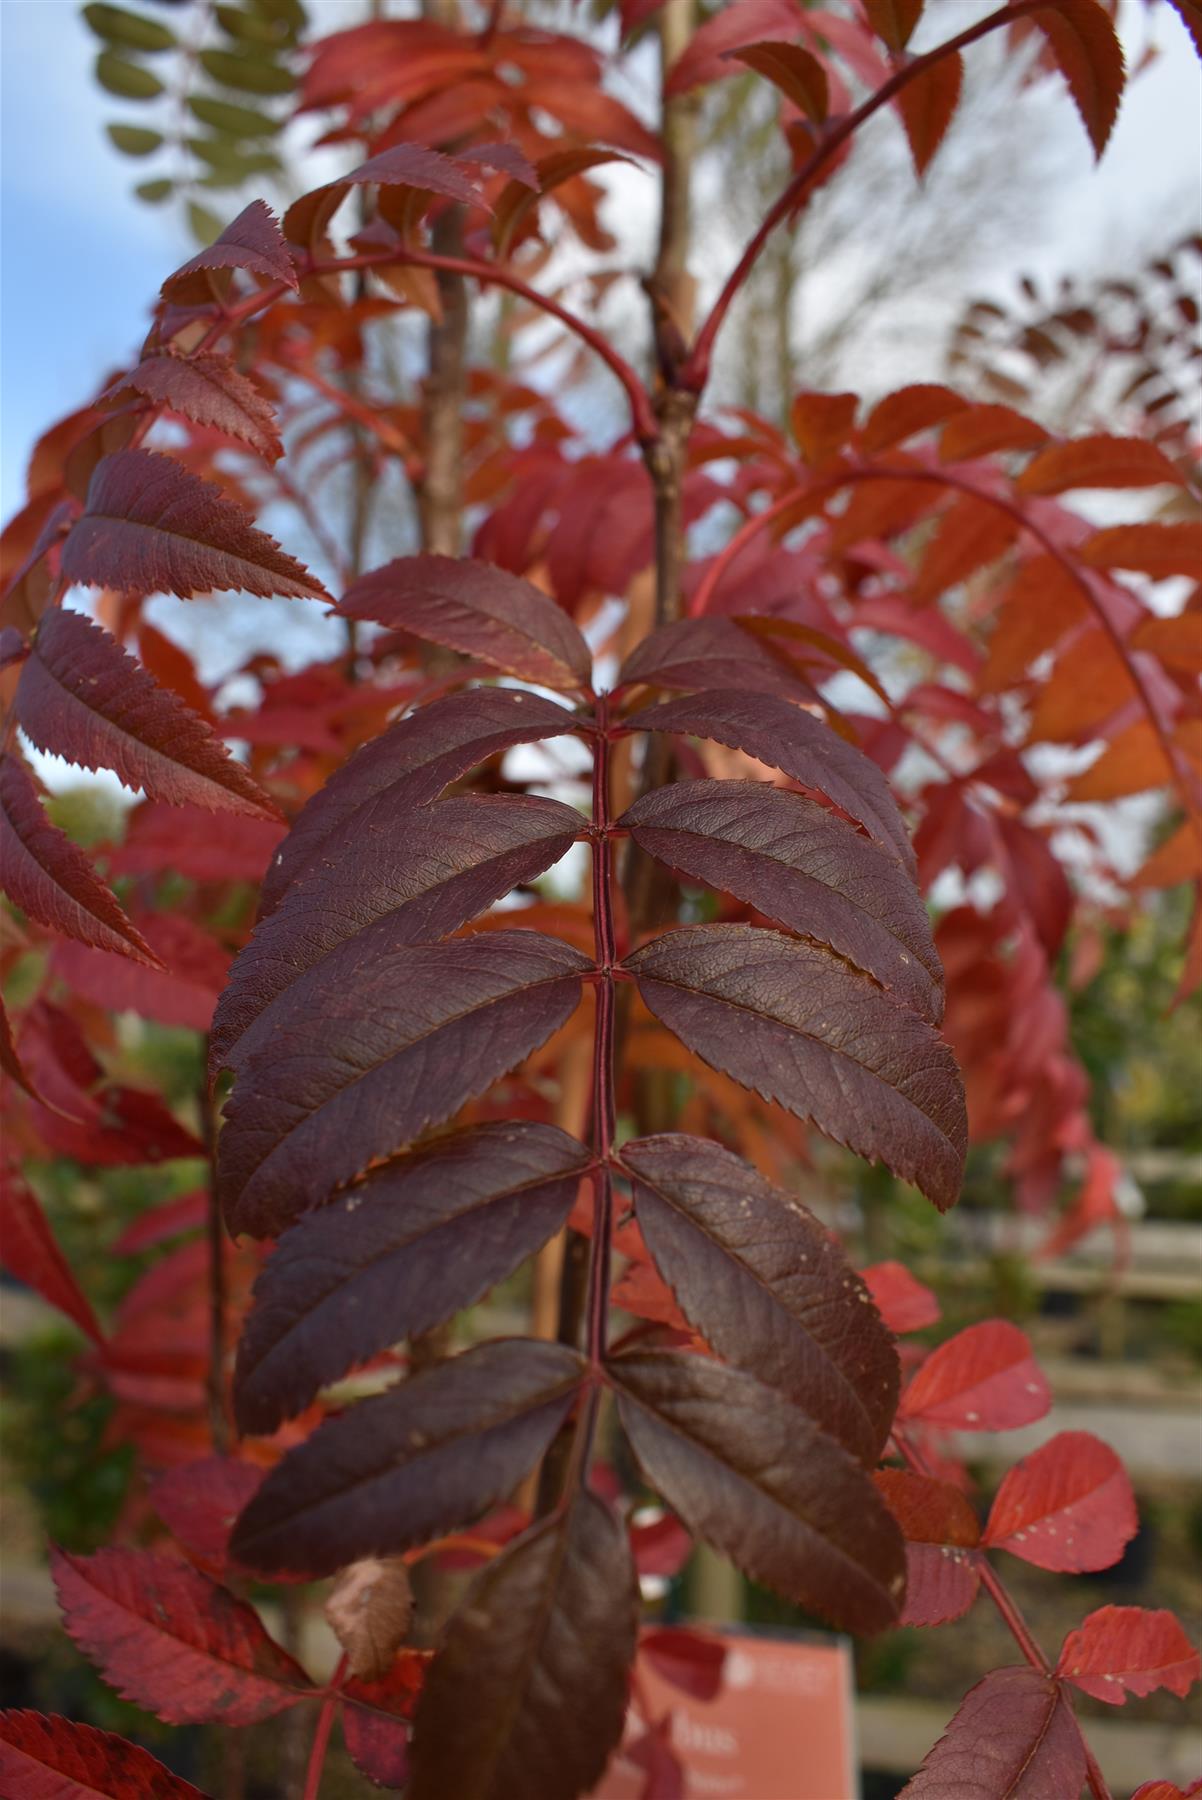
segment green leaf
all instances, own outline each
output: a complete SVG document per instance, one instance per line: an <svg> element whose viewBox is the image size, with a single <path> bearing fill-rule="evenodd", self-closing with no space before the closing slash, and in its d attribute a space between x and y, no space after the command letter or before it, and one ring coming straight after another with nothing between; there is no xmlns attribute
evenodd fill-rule
<svg viewBox="0 0 1202 1800"><path fill-rule="evenodd" d="M134 190L137 197L151 204L159 204L167 200L174 191L174 182L169 178L155 178L137 185Z"/></svg>
<svg viewBox="0 0 1202 1800"><path fill-rule="evenodd" d="M202 124L229 137L245 138L275 135L281 128L281 122L259 112L205 96L195 95L188 98L188 105L193 114Z"/></svg>
<svg viewBox="0 0 1202 1800"><path fill-rule="evenodd" d="M240 42L272 48L287 48L294 34L286 21L253 16L232 5L216 5L215 17L227 35Z"/></svg>
<svg viewBox="0 0 1202 1800"><path fill-rule="evenodd" d="M284 20L298 32L307 24L307 12L302 0L249 0L249 10L259 17Z"/></svg>
<svg viewBox="0 0 1202 1800"><path fill-rule="evenodd" d="M93 33L104 41L145 52L161 52L175 48L178 41L174 33L165 25L112 5L96 3L83 7L83 17Z"/></svg>
<svg viewBox="0 0 1202 1800"><path fill-rule="evenodd" d="M273 153L262 151L245 151L238 143L222 138L207 139L189 138L186 146L195 156L215 170L242 175L277 171L281 166L278 158Z"/></svg>
<svg viewBox="0 0 1202 1800"><path fill-rule="evenodd" d="M291 91L294 86L294 79L291 73L270 60L245 53L237 53L215 50L202 51L199 59L202 66L212 78L223 85L237 90L264 95L283 94Z"/></svg>
<svg viewBox="0 0 1202 1800"><path fill-rule="evenodd" d="M119 151L126 155L137 157L143 157L151 154L164 143L163 133L145 128L123 124L111 123L106 126L106 132L110 140Z"/></svg>
<svg viewBox="0 0 1202 1800"><path fill-rule="evenodd" d="M164 84L151 72L108 51L103 51L96 57L95 70L97 80L106 91L122 98L136 100L148 100L156 98L164 92Z"/></svg>
<svg viewBox="0 0 1202 1800"><path fill-rule="evenodd" d="M187 210L189 226L194 236L203 247L211 244L220 234L223 228L221 219L208 209L194 202L189 202Z"/></svg>

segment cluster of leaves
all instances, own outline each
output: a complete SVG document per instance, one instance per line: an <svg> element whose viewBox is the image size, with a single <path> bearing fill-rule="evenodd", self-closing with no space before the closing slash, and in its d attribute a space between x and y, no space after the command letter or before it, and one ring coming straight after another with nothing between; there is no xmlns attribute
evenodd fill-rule
<svg viewBox="0 0 1202 1800"><path fill-rule="evenodd" d="M990 1675L909 1790L995 1800L1037 1745L1041 1793L1103 1792L1066 1694L1186 1690L1198 1660L1169 1616L1104 1608L1070 1636L1052 1669L1018 1617L986 1553L1003 1549L1050 1568L1106 1566L1134 1528L1129 1486L1109 1449L1067 1433L1009 1473L982 1528L931 1433L1009 1427L1043 1415L1049 1398L1021 1332L997 1322L960 1334L901 1383L894 1335L930 1320L930 1297L888 1267L861 1274L790 1186L815 1130L952 1206L969 1142L1004 1139L1020 1203L1049 1213L1075 1156L1088 1172L1057 1241L1114 1216L1114 1157L1095 1141L1054 968L1079 899L1056 851L1067 823L1084 843L1085 879L1124 889L1088 808L1167 788L1182 819L1130 886L1202 878L1197 609L1165 617L1151 585L1197 573L1202 531L1188 471L1147 437L1058 439L1027 413L924 384L863 408L855 394L797 394L786 434L749 415L694 416L738 270L695 336L659 296L654 388L583 318L535 287L558 229L605 248L590 171L617 152L659 160L671 150L605 91L596 50L495 13L472 35L426 21L375 21L313 45L300 100L366 159L275 218L257 201L169 279L138 362L37 445L26 505L5 534L0 850L26 1004L0 1037L15 1161L3 1180L6 1262L77 1323L177 1553L122 1547L54 1559L67 1629L122 1693L171 1721L245 1722L316 1705L314 1780L336 1711L358 1766L413 1795L574 1797L595 1783L623 1729L637 1647L638 1576L671 1572L697 1537L794 1602L856 1632L959 1616L984 1586L1013 1628L1027 1666ZM704 24L665 75L667 104L745 63L777 84L797 170L764 230L789 217L875 109L895 101L921 171L955 110L961 55L987 28L1038 29L1100 149L1117 109L1122 57L1098 0L1013 5L920 57L905 50L922 8L867 5L861 17L741 0ZM365 573L327 525L336 474L426 479L425 400L372 405L359 382L372 326L414 309L441 327L446 276L509 290L521 314L555 319L621 383L633 429L601 452L514 368L481 370L466 395L462 484L474 555L405 554ZM330 602L324 584L253 521L283 502L324 546L348 651L293 673L262 655L238 671L252 704L225 708L143 604L222 591ZM145 1214L121 1246L154 1259L108 1323L82 1295L35 1199L39 1159L154 1166L202 1156L213 1179ZM559 1336L492 1339L440 1360L412 1351L567 1231L583 1276ZM103 1733L11 1715L1 1749L15 1775L190 1792ZM141 790L122 841L89 858L46 814L24 741ZM272 1641L239 1586L336 1575L329 1613L347 1657L323 1689ZM119 1013L206 1033L211 1075L187 1121L120 1071ZM483 1564L433 1657L404 1645L410 1563ZM1158 518L1098 529L1063 496L1099 486L1169 495ZM588 897L551 899L539 882L580 841L592 860ZM717 555L689 560L685 529L726 509L740 521ZM590 804L513 756L591 765ZM932 926L920 893L956 872L963 897ZM648 1799L678 1790L675 1759L646 1752ZM1098 747L1071 780L1040 746ZM662 1531L624 1519L647 1490L665 1503ZM95 622L60 603L72 586L99 591ZM334 223L353 189L362 206L348 245Z"/></svg>
<svg viewBox="0 0 1202 1800"><path fill-rule="evenodd" d="M283 166L271 143L287 120L280 101L289 102L296 84L290 58L308 24L303 0L247 0L246 5L203 0L185 20L185 36L164 20L99 0L91 0L82 8L84 20L101 45L95 64L96 80L107 93L137 106L138 117L107 124L108 139L121 154L137 159L165 158L163 165L136 185L137 196L154 205L184 199L190 228L203 244L218 235L222 221L197 197L208 192L233 189L279 175Z"/></svg>

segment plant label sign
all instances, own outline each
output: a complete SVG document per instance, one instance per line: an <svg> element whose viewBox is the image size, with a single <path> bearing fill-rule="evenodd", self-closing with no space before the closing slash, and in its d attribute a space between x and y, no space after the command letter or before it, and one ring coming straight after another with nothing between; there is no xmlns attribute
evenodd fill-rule
<svg viewBox="0 0 1202 1800"><path fill-rule="evenodd" d="M733 1633L722 1635L726 1653L717 1682L683 1685L660 1659L643 1654L638 1663L644 1717L628 1726L626 1739L591 1800L636 1800L644 1793L651 1759L674 1760L683 1772L682 1800L857 1800L852 1665L849 1643L840 1639L793 1639ZM656 1738L649 1736L645 1720L656 1721Z"/></svg>

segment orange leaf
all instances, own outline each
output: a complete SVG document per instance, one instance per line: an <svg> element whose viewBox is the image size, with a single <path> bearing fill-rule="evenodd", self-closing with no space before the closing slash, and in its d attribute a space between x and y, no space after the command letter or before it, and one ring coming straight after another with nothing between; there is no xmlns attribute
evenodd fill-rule
<svg viewBox="0 0 1202 1800"><path fill-rule="evenodd" d="M1195 612L1186 612L1174 617L1151 617L1141 622L1131 637L1132 648L1150 652L1158 657L1162 663L1190 671L1202 671L1202 616Z"/></svg>
<svg viewBox="0 0 1202 1800"><path fill-rule="evenodd" d="M917 25L923 10L924 0L864 0L865 9L873 29L892 51L900 51L904 49Z"/></svg>
<svg viewBox="0 0 1202 1800"><path fill-rule="evenodd" d="M1133 570L1160 579L1179 575L1202 579L1202 519L1169 523L1147 523L1117 526L1097 531L1079 550L1082 560L1097 568ZM1202 643L1202 618L1194 621L1195 634Z"/></svg>
<svg viewBox="0 0 1202 1800"><path fill-rule="evenodd" d="M1140 889L1154 889L1174 887L1188 880L1202 877L1202 840L1196 822L1186 819L1150 856L1133 878L1132 885Z"/></svg>
<svg viewBox="0 0 1202 1800"><path fill-rule="evenodd" d="M1029 733L1031 741L1081 742L1134 695L1130 672L1107 635L1095 626L1074 643L1070 654L1062 656L1036 700Z"/></svg>
<svg viewBox="0 0 1202 1800"><path fill-rule="evenodd" d="M1073 580L1053 558L1044 554L1025 562L1004 594L989 645L986 665L979 682L982 692L998 693L1022 677L1041 654L1053 648L1070 629L1083 621L1087 605Z"/></svg>
<svg viewBox="0 0 1202 1800"><path fill-rule="evenodd" d="M970 410L966 402L947 387L931 383L907 386L889 394L874 408L864 426L860 437L861 447L866 453L873 454L940 424L954 415Z"/></svg>
<svg viewBox="0 0 1202 1800"><path fill-rule="evenodd" d="M928 602L998 560L1013 543L1020 529L1018 522L1005 511L984 499L962 494L941 518L935 536L927 547L911 590L915 601Z"/></svg>
<svg viewBox="0 0 1202 1800"><path fill-rule="evenodd" d="M831 459L845 443L854 425L858 396L852 393L827 394L803 391L795 397L790 412L791 428L806 461L812 466L817 466Z"/></svg>
<svg viewBox="0 0 1202 1800"><path fill-rule="evenodd" d="M1105 801L1163 786L1171 780L1172 772L1154 728L1147 719L1140 719L1119 733L1095 762L1069 783L1065 798L1071 802Z"/></svg>
<svg viewBox="0 0 1202 1800"><path fill-rule="evenodd" d="M1116 119L1125 83L1125 67L1122 48L1106 10L1095 0L1056 0L1054 4L1034 14L1034 22L1046 38L1083 121L1097 157L1101 157Z"/></svg>
<svg viewBox="0 0 1202 1800"><path fill-rule="evenodd" d="M1017 481L1019 491L1030 494L1049 495L1079 488L1131 488L1169 483L1182 485L1181 474L1163 452L1148 441L1100 434L1053 445L1034 457Z"/></svg>
<svg viewBox="0 0 1202 1800"><path fill-rule="evenodd" d="M1033 448L1047 441L1048 434L1038 423L1011 407L1000 403L982 403L968 408L951 419L941 434L940 455L943 461L954 461L977 457L997 451Z"/></svg>
<svg viewBox="0 0 1202 1800"><path fill-rule="evenodd" d="M900 89L896 101L906 132L916 173L921 178L925 173L948 129L960 98L963 76L963 62L958 52L930 64L923 72Z"/></svg>

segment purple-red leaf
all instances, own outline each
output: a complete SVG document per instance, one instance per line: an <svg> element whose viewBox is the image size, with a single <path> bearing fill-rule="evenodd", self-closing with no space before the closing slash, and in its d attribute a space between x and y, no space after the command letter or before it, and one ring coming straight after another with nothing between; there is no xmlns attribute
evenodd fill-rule
<svg viewBox="0 0 1202 1800"><path fill-rule="evenodd" d="M264 1572L303 1571L310 1575L328 1574L362 1557L396 1554L476 1519L509 1495L551 1442L577 1398L584 1367L576 1352L557 1344L515 1339L489 1342L420 1373L328 1422L274 1468L237 1522L230 1547L240 1563Z"/></svg>
<svg viewBox="0 0 1202 1800"><path fill-rule="evenodd" d="M942 972L924 906L911 880L892 855L816 802L765 782L703 780L672 783L641 796L620 821L644 850L680 873L732 894L789 929L826 944L894 992L931 1024L939 1024L943 1014Z"/></svg>
<svg viewBox="0 0 1202 1800"><path fill-rule="evenodd" d="M1129 1606L1106 1606L1090 1614L1079 1628L1066 1635L1055 1673L1095 1698L1117 1706L1125 1703L1128 1693L1142 1697L1164 1686L1182 1699L1202 1674L1202 1660L1172 1612Z"/></svg>
<svg viewBox="0 0 1202 1800"><path fill-rule="evenodd" d="M953 1336L931 1353L908 1385L898 1409L898 1419L917 1418L944 1429L994 1431L1017 1428L1044 1417L1052 1404L1049 1387L1033 1356L1029 1340L1019 1328L1006 1321L994 1320L971 1326Z"/></svg>
<svg viewBox="0 0 1202 1800"><path fill-rule="evenodd" d="M934 1626L962 1617L972 1606L980 1585L979 1560L977 1553L950 1545L906 1542L907 1573L906 1598L898 1623L904 1626Z"/></svg>
<svg viewBox="0 0 1202 1800"><path fill-rule="evenodd" d="M513 746L573 732L577 727L576 715L548 700L520 690L499 688L474 690L445 697L408 715L358 751L306 805L275 857L263 884L260 918L273 910L286 886L315 862L327 841L341 826L357 832L359 820L371 818L385 795L389 811L397 815L435 800L447 785L490 757Z"/></svg>
<svg viewBox="0 0 1202 1800"><path fill-rule="evenodd" d="M627 1675L636 1645L637 1590L625 1530L599 1497L581 1491L564 1510L554 1513L514 1542L479 1575L449 1627L441 1651L432 1665L415 1715L411 1800L573 1800L596 1785L621 1734L627 1699Z"/></svg>
<svg viewBox="0 0 1202 1800"><path fill-rule="evenodd" d="M34 652L22 669L15 702L19 723L36 746L90 770L112 769L126 785L168 802L199 805L212 810L278 817L277 808L204 721L173 692L161 686L112 636L77 612L57 607L42 617L35 639Z"/></svg>
<svg viewBox="0 0 1202 1800"><path fill-rule="evenodd" d="M916 866L909 838L888 785L874 762L804 710L768 692L731 690L708 691L654 705L625 719L627 731L660 731L706 738L740 750L783 773L801 785L821 793L896 856L913 876Z"/></svg>
<svg viewBox="0 0 1202 1800"><path fill-rule="evenodd" d="M278 281L295 290L299 284L284 240L273 214L263 200L255 199L225 228L213 243L204 248L166 279L161 290L166 298L181 305L202 304L213 300L215 282L228 281L228 271L240 269L269 281Z"/></svg>
<svg viewBox="0 0 1202 1800"><path fill-rule="evenodd" d="M714 925L667 932L625 958L648 1008L707 1063L778 1103L859 1154L885 1163L897 1176L914 1183L942 1210L956 1202L962 1178L967 1136L963 1093L952 1053L923 1020L890 998L870 979L822 947L789 939L774 931L743 925Z"/></svg>
<svg viewBox="0 0 1202 1800"><path fill-rule="evenodd" d="M1103 1569L1117 1562L1139 1526L1130 1481L1119 1458L1106 1443L1086 1432L1061 1432L1006 1473L994 1500L982 1541L990 1548L1001 1548L1042 1568L1073 1573Z"/></svg>
<svg viewBox="0 0 1202 1800"><path fill-rule="evenodd" d="M88 1338L101 1345L104 1336L91 1306L74 1277L35 1195L16 1172L0 1163L0 1261L9 1273L42 1296L50 1305L74 1321Z"/></svg>
<svg viewBox="0 0 1202 1800"><path fill-rule="evenodd" d="M214 591L244 591L257 595L329 599L321 585L268 535L256 528L243 508L227 498L218 486L193 474L172 458L145 449L128 449L102 458L91 477L84 511L72 527L62 550L62 573L70 581L136 595L164 592L185 598Z"/></svg>
<svg viewBox="0 0 1202 1800"><path fill-rule="evenodd" d="M837 1241L793 1197L764 1179L749 1163L717 1145L678 1133L628 1142L622 1149L622 1162L632 1173L637 1218L646 1246L686 1317L720 1356L781 1391L861 1462L875 1464L889 1433L897 1394L898 1372L894 1346Z"/></svg>
<svg viewBox="0 0 1202 1800"><path fill-rule="evenodd" d="M588 688L591 669L589 648L571 618L545 593L517 575L485 562L432 555L399 558L355 582L336 607L343 617L369 620L406 632L483 661L537 685L569 691Z"/></svg>
<svg viewBox="0 0 1202 1800"><path fill-rule="evenodd" d="M861 1465L779 1393L742 1372L702 1356L679 1352L648 1352L617 1357L609 1366L621 1420L646 1479L694 1532L730 1558L749 1576L848 1630L870 1633L895 1622L904 1587L904 1547L900 1532Z"/></svg>
<svg viewBox="0 0 1202 1800"><path fill-rule="evenodd" d="M240 1064L219 1145L219 1187L231 1230L270 1236L376 1159L403 1149L428 1127L447 1119L546 1040L574 1011L589 960L571 946L534 932L515 931L398 949L359 969L335 969L330 958L327 977L294 1009L289 995L277 1003L272 1040Z"/></svg>
<svg viewBox="0 0 1202 1800"><path fill-rule="evenodd" d="M591 1156L587 1148L555 1127L525 1121L480 1125L381 1168L284 1234L256 1284L253 1307L242 1332L235 1381L235 1406L242 1430L265 1433L306 1406L320 1387L383 1348L436 1326L461 1308L473 1304L565 1224Z"/></svg>
<svg viewBox="0 0 1202 1800"><path fill-rule="evenodd" d="M41 924L88 945L143 959L155 968L157 960L105 884L100 880L87 856L47 817L26 767L11 755L0 757L0 886L14 904Z"/></svg>
<svg viewBox="0 0 1202 1800"><path fill-rule="evenodd" d="M207 351L184 357L164 350L152 352L109 389L109 399L124 398L130 390L200 425L240 440L270 463L284 453L273 409L263 392L223 354Z"/></svg>
<svg viewBox="0 0 1202 1800"><path fill-rule="evenodd" d="M146 1551L109 1548L84 1557L53 1549L51 1565L67 1632L122 1696L174 1724L215 1720L227 1725L244 1725L273 1716L314 1691L305 1673L267 1634L255 1611L187 1563Z"/></svg>
<svg viewBox="0 0 1202 1800"><path fill-rule="evenodd" d="M1086 1751L1077 1722L1059 1682L1029 1666L996 1669L970 1690L946 1732L928 1754L917 1774L904 1788L898 1800L1053 1800L1076 1800L1086 1777Z"/></svg>
<svg viewBox="0 0 1202 1800"><path fill-rule="evenodd" d="M210 1050L217 1067L237 1043L239 1061L270 1037L278 999L287 992L296 1007L326 979L329 965L348 970L401 946L445 938L520 884L529 883L564 855L583 826L579 813L558 801L531 795L457 795L417 810L396 803L403 784L382 791L323 839L320 858L298 874L279 905L260 924L236 961L215 1018Z"/></svg>
<svg viewBox="0 0 1202 1800"><path fill-rule="evenodd" d="M0 1781L6 1793L21 1800L206 1800L199 1789L176 1775L146 1751L115 1734L58 1716L23 1710L0 1712Z"/></svg>
<svg viewBox="0 0 1202 1800"><path fill-rule="evenodd" d="M619 671L619 689L639 684L670 689L698 689L727 688L749 690L785 701L811 699L815 690L760 638L743 629L735 620L718 615L676 621L652 632L637 645ZM628 728L649 728L628 719Z"/></svg>
<svg viewBox="0 0 1202 1800"><path fill-rule="evenodd" d="M377 1786L402 1788L408 1779L410 1764L409 1754L410 1722L429 1660L429 1652L407 1651L398 1656L387 1674L379 1680L348 1679L342 1686L342 1725L347 1751L356 1766Z"/></svg>

